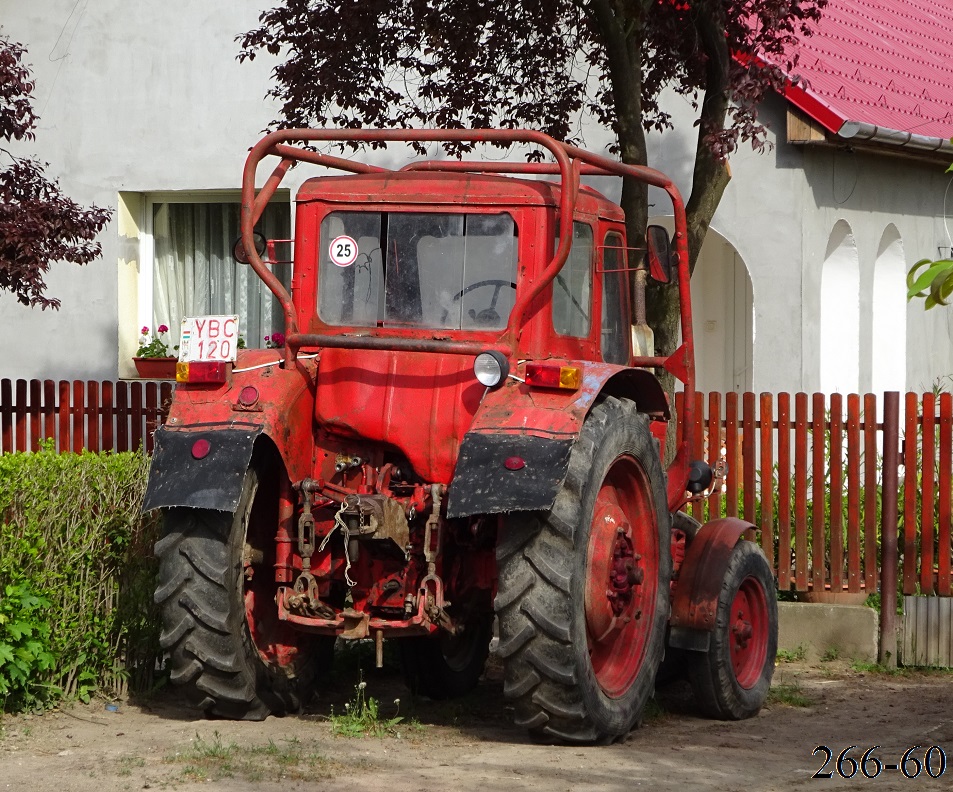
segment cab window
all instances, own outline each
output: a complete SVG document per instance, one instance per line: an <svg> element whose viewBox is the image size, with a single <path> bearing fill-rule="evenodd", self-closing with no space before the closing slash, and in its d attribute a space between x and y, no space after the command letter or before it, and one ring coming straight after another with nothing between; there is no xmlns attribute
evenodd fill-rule
<svg viewBox="0 0 953 792"><path fill-rule="evenodd" d="M332 212L322 220L319 260L318 314L326 324L389 327L418 327L464 330L504 329L515 301L517 258L517 228L510 214Z"/></svg>
<svg viewBox="0 0 953 792"><path fill-rule="evenodd" d="M619 234L610 232L605 237L602 259L602 318L601 339L602 357L605 362L621 365L628 365L629 351L628 292L626 273L626 252L623 245L623 239Z"/></svg>
<svg viewBox="0 0 953 792"><path fill-rule="evenodd" d="M571 251L565 264L553 281L552 290L552 319L554 330L559 334L578 337L588 337L591 325L592 259L593 249L593 232L590 225L576 221L573 225L573 238ZM555 244L558 249L558 234Z"/></svg>

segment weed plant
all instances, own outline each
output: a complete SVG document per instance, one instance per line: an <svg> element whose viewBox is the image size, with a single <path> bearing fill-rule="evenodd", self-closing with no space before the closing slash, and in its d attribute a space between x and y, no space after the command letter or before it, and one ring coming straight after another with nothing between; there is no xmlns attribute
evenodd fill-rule
<svg viewBox="0 0 953 792"><path fill-rule="evenodd" d="M399 714L400 699L394 699L395 715L388 718L382 714L377 700L366 693L367 683L362 680L356 685L354 698L345 705L345 713L335 714L332 709L330 720L332 731L336 735L345 737L370 736L383 737L389 735L398 736L397 727L404 719Z"/></svg>

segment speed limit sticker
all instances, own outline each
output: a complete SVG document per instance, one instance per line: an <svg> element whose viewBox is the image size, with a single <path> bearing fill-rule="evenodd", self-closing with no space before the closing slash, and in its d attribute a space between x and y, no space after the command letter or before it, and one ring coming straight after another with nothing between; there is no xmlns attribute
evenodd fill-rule
<svg viewBox="0 0 953 792"><path fill-rule="evenodd" d="M332 240L329 247L329 255L332 262L339 267L347 267L354 263L358 254L358 246L356 240L346 235L341 235Z"/></svg>

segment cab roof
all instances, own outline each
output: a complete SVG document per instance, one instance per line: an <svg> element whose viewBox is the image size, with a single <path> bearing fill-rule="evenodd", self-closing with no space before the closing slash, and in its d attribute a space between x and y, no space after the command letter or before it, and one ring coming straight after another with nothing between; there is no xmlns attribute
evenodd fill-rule
<svg viewBox="0 0 953 792"><path fill-rule="evenodd" d="M318 177L309 179L302 184L297 195L298 202L322 201L326 203L420 205L530 206L558 207L561 193L560 185L550 181L471 173L407 171L389 171L377 173ZM619 221L625 220L621 208L593 189L583 186L577 195L576 212Z"/></svg>

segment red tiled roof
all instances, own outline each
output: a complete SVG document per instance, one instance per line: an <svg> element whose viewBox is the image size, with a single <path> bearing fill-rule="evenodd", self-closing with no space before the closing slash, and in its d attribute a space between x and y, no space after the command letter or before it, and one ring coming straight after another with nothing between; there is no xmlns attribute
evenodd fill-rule
<svg viewBox="0 0 953 792"><path fill-rule="evenodd" d="M793 49L800 55L794 71L805 82L786 91L789 100L835 134L847 120L926 137L948 140L953 136L953 0L830 0L811 36L804 37Z"/></svg>

